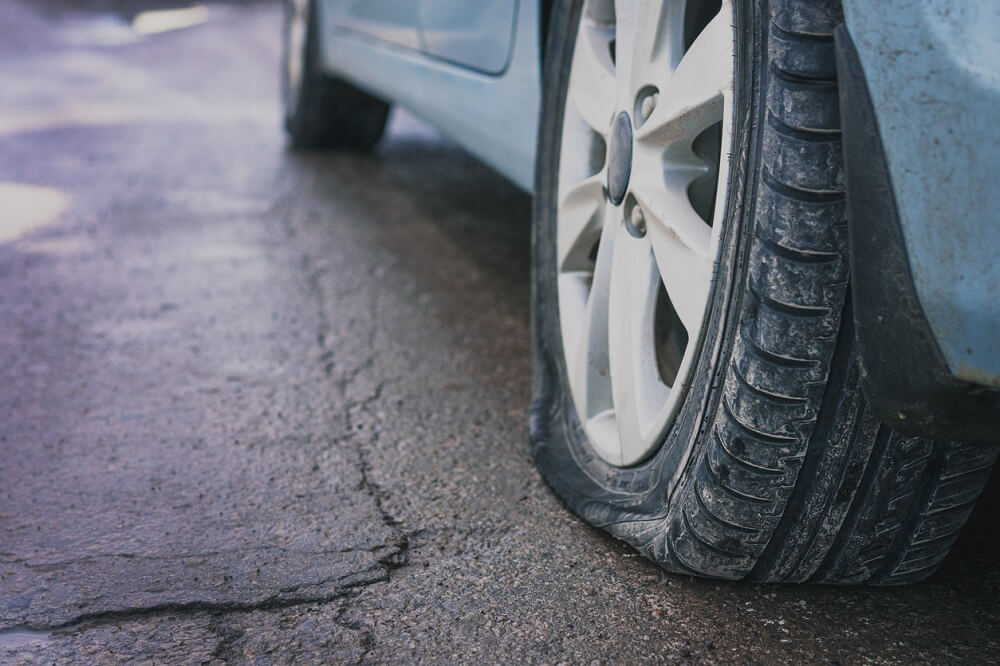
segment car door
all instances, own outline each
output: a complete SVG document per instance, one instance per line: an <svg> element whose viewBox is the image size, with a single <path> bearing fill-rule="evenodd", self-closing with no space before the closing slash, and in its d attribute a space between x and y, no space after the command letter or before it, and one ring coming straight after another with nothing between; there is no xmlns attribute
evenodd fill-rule
<svg viewBox="0 0 1000 666"><path fill-rule="evenodd" d="M471 69L491 74L498 74L504 71L511 55L517 10L517 0L419 0L419 16L421 49L428 54Z"/></svg>
<svg viewBox="0 0 1000 666"><path fill-rule="evenodd" d="M419 0L325 0L324 9L325 25L329 28L340 30L347 30L374 38L380 41L415 50L421 50L419 25L422 7Z"/></svg>
<svg viewBox="0 0 1000 666"><path fill-rule="evenodd" d="M540 95L540 0L320 0L324 21L323 57L326 70L349 81L373 95L414 112L525 189L532 189Z"/></svg>

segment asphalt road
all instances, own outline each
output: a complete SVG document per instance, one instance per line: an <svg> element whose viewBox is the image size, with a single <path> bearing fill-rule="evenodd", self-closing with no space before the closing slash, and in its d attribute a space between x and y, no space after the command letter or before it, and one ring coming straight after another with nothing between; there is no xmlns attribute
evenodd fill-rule
<svg viewBox="0 0 1000 666"><path fill-rule="evenodd" d="M529 197L409 116L399 113L374 157L289 152L278 123L277 66L279 10L274 4L212 5L202 26L142 37L128 27L136 3L3 0L0 20L0 663L438 662L635 663L985 663L1000 656L1000 544L995 531L996 491L981 507L945 569L927 584L901 589L764 586L708 582L667 574L572 516L542 483L529 455L525 415L529 394Z"/></svg>

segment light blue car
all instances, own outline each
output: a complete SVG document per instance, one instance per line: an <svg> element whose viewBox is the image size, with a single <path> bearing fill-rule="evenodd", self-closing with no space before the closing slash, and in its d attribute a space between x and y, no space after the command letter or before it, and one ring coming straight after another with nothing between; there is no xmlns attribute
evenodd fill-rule
<svg viewBox="0 0 1000 666"><path fill-rule="evenodd" d="M391 102L409 108L534 195L533 278L534 398L530 412L532 443L541 473L568 505L586 520L626 541L667 570L726 579L892 584L922 580L940 565L973 508L1000 450L1000 196L995 165L1000 149L1000 2L984 0L288 0L283 71L286 126L293 146L369 150L380 139Z"/></svg>

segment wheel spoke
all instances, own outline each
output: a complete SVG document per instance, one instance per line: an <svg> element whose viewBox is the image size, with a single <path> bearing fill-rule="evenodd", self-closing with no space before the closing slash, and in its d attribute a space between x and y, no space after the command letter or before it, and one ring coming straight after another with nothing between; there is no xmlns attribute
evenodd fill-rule
<svg viewBox="0 0 1000 666"><path fill-rule="evenodd" d="M617 104L619 110L627 110L631 108L630 96L634 48L641 7L645 2L636 2L636 0L614 0L615 18L615 68Z"/></svg>
<svg viewBox="0 0 1000 666"><path fill-rule="evenodd" d="M617 0L616 5L617 50L618 102L621 108L631 113L639 91L646 86L661 88L683 52L682 33L684 4L679 2L663 2L659 0Z"/></svg>
<svg viewBox="0 0 1000 666"><path fill-rule="evenodd" d="M666 226L659 230L650 232L653 249L662 279L673 306L690 337L695 338L699 335L714 276L714 262L710 259L691 252Z"/></svg>
<svg viewBox="0 0 1000 666"><path fill-rule="evenodd" d="M656 301L661 280L649 243L642 239L632 238L621 225L615 245L612 276L609 293L608 352L614 410L623 463L633 463L643 455L650 432L651 418L657 414L669 396L669 389L659 378L653 335Z"/></svg>
<svg viewBox="0 0 1000 666"><path fill-rule="evenodd" d="M650 227L649 233L657 265L668 295L677 314L691 338L696 338L699 334L714 276L714 264L713 260L690 250L669 227L662 225L655 225Z"/></svg>
<svg viewBox="0 0 1000 666"><path fill-rule="evenodd" d="M585 19L581 23L574 50L568 94L573 108L586 124L603 137L607 137L615 109L615 96L616 86L614 65L611 59L611 42L614 37L613 29Z"/></svg>
<svg viewBox="0 0 1000 666"><path fill-rule="evenodd" d="M560 271L589 270L591 249L600 236L605 211L607 204L604 192L604 171L580 181L570 188L561 198L558 211L559 221L557 243L557 264Z"/></svg>
<svg viewBox="0 0 1000 666"><path fill-rule="evenodd" d="M703 164L698 166L680 167L665 171L661 168L656 172L634 173L630 189L642 208L650 227L668 229L684 245L692 252L700 256L709 257L712 253L712 229L697 213L691 205L687 192L687 187L696 177L705 173L706 169Z"/></svg>
<svg viewBox="0 0 1000 666"><path fill-rule="evenodd" d="M723 8L699 34L660 90L659 101L649 117L636 133L636 141L670 142L684 138L693 139L699 132L722 119L724 97L729 96L733 86L733 31L728 3L724 3Z"/></svg>
<svg viewBox="0 0 1000 666"><path fill-rule="evenodd" d="M693 338L698 335L714 272L714 254L711 227L700 218L691 205L686 192L687 185L700 170L691 168L668 172L665 185L662 178L651 179L647 184L641 181L633 185L633 192L646 218L647 232L659 271L670 299L689 335Z"/></svg>
<svg viewBox="0 0 1000 666"><path fill-rule="evenodd" d="M613 225L604 225L588 296L575 333L566 329L574 323L566 319L563 326L565 345L569 340L576 339L575 348L567 348L567 371L578 414L583 423L611 408L610 375L608 361L608 302L612 268L614 237Z"/></svg>

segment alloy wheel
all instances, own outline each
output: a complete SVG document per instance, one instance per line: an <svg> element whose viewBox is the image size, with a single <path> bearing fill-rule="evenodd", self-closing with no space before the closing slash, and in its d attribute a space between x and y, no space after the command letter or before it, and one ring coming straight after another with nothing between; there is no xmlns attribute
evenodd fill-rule
<svg viewBox="0 0 1000 666"><path fill-rule="evenodd" d="M734 81L734 29L731 3L718 1L586 0L571 62L558 174L557 255L559 316L570 392L579 419L597 454L617 467L637 464L657 450L677 414L702 344L704 322L713 287L724 215L732 137L731 104Z"/></svg>

